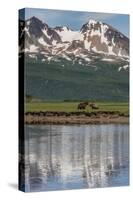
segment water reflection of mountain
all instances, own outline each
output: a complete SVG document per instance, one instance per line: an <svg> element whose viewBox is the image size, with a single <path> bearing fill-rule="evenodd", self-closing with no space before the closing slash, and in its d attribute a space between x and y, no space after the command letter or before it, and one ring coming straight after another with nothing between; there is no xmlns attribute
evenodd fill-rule
<svg viewBox="0 0 133 200"><path fill-rule="evenodd" d="M27 189L32 191L37 190L69 189L76 188L85 188L100 187L120 185L128 184L128 145L129 141L128 134L128 125L97 125L69 126L48 126L43 126L27 126L26 131L27 136L26 141L26 185Z"/></svg>

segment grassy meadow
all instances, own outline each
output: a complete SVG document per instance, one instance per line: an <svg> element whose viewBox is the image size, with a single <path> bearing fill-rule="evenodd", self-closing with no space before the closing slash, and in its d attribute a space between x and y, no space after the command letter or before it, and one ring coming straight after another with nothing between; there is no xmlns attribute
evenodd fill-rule
<svg viewBox="0 0 133 200"><path fill-rule="evenodd" d="M30 102L25 104L25 110L26 112L49 111L56 111L61 112L59 111L70 112L79 112L79 110L77 108L79 102ZM97 110L92 110L88 105L84 111L86 112L99 111L118 111L122 113L128 114L129 110L129 104L126 102L99 102L95 103L99 106L99 109Z"/></svg>

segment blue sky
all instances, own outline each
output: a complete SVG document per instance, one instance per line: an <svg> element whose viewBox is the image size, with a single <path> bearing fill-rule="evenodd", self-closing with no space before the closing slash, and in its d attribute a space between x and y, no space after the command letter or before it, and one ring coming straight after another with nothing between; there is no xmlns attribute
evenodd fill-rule
<svg viewBox="0 0 133 200"><path fill-rule="evenodd" d="M102 13L89 12L73 11L54 10L44 9L25 8L25 18L27 19L33 16L37 17L38 18L52 27L65 25L66 26L67 26L74 30L79 30L82 26L85 23L90 19L95 19L95 20L104 22L109 24L115 28L117 29L128 37L129 37L129 15L124 14L120 14Z"/></svg>

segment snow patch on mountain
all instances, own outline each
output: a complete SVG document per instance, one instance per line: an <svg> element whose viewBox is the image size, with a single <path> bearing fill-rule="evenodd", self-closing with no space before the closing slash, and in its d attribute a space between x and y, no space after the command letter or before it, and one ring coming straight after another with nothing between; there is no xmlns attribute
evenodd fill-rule
<svg viewBox="0 0 133 200"><path fill-rule="evenodd" d="M115 46L114 38L113 36L112 41L113 46Z"/></svg>
<svg viewBox="0 0 133 200"><path fill-rule="evenodd" d="M86 50L87 49L89 51L90 51L91 43L93 42L89 41L89 42L86 40L84 40L84 45Z"/></svg>
<svg viewBox="0 0 133 200"><path fill-rule="evenodd" d="M86 57L84 57L84 60L88 62L92 61L91 60L90 58Z"/></svg>
<svg viewBox="0 0 133 200"><path fill-rule="evenodd" d="M118 71L121 71L123 69L127 70L129 67L129 65L125 65L121 67L119 67Z"/></svg>
<svg viewBox="0 0 133 200"><path fill-rule="evenodd" d="M56 45L57 43L56 39L55 41L54 39L52 42L52 45Z"/></svg>
<svg viewBox="0 0 133 200"><path fill-rule="evenodd" d="M99 54L108 54L103 51L98 51L96 47L95 46L91 48L92 51Z"/></svg>
<svg viewBox="0 0 133 200"><path fill-rule="evenodd" d="M31 22L30 20L27 20L26 24L29 26Z"/></svg>
<svg viewBox="0 0 133 200"><path fill-rule="evenodd" d="M51 39L51 35L48 35L47 30L45 27L43 30L42 28L42 31L47 38L50 39Z"/></svg>
<svg viewBox="0 0 133 200"><path fill-rule="evenodd" d="M89 31L91 32L87 35L91 36L91 37L96 35L101 36L100 29L96 30L92 29L92 31Z"/></svg>
<svg viewBox="0 0 133 200"><path fill-rule="evenodd" d="M103 58L102 61L106 61L109 62L107 61L111 62L115 60L114 59L108 58Z"/></svg>
<svg viewBox="0 0 133 200"><path fill-rule="evenodd" d="M113 46L108 46L108 55L115 55L113 56L117 55L113 52Z"/></svg>
<svg viewBox="0 0 133 200"><path fill-rule="evenodd" d="M97 23L97 21L93 19L90 19L88 25L92 24L93 25Z"/></svg>
<svg viewBox="0 0 133 200"><path fill-rule="evenodd" d="M62 54L62 57L69 61L71 61L71 57L70 59L66 54Z"/></svg>
<svg viewBox="0 0 133 200"><path fill-rule="evenodd" d="M29 54L29 57L33 58L37 60L37 56L33 54Z"/></svg>
<svg viewBox="0 0 133 200"><path fill-rule="evenodd" d="M50 56L46 59L50 62L53 58L53 56Z"/></svg>
<svg viewBox="0 0 133 200"><path fill-rule="evenodd" d="M44 40L42 37L38 39L38 42L43 45L45 46L49 46Z"/></svg>
<svg viewBox="0 0 133 200"><path fill-rule="evenodd" d="M34 45L30 45L29 48L25 48L25 52L37 53L38 51L38 47Z"/></svg>
<svg viewBox="0 0 133 200"><path fill-rule="evenodd" d="M102 23L101 28L101 43L104 43L108 45L109 42L105 36L106 31L108 30L108 26L107 25L103 25Z"/></svg>
<svg viewBox="0 0 133 200"><path fill-rule="evenodd" d="M67 42L65 41L72 42L74 40L81 40L82 42L83 38L83 35L78 31L73 31L69 29L68 29L65 27L63 27L62 30L63 31L55 30L59 35L61 38L62 42Z"/></svg>
<svg viewBox="0 0 133 200"><path fill-rule="evenodd" d="M30 38L29 28L25 27L24 30L28 35Z"/></svg>

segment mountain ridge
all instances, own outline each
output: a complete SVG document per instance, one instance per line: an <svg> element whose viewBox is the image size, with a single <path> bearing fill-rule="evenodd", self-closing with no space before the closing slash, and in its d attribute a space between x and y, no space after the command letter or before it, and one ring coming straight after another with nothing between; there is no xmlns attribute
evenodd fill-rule
<svg viewBox="0 0 133 200"><path fill-rule="evenodd" d="M127 62L129 58L129 39L123 34L111 26L105 23L96 21L91 19L81 27L82 28L78 31L73 30L66 26L57 26L52 28L47 24L43 22L34 16L32 18L28 19L24 22L24 27L21 31L20 36L25 38L25 48L20 43L20 53L24 52L30 56L36 57L35 55L39 54L43 55L43 61L52 59L56 60L59 58L64 58L72 61L76 60L80 58L80 62L82 63L82 61L89 62L93 61L97 56L102 56L102 58L108 58L108 59L112 58L112 61L116 62L118 60L125 59Z"/></svg>

